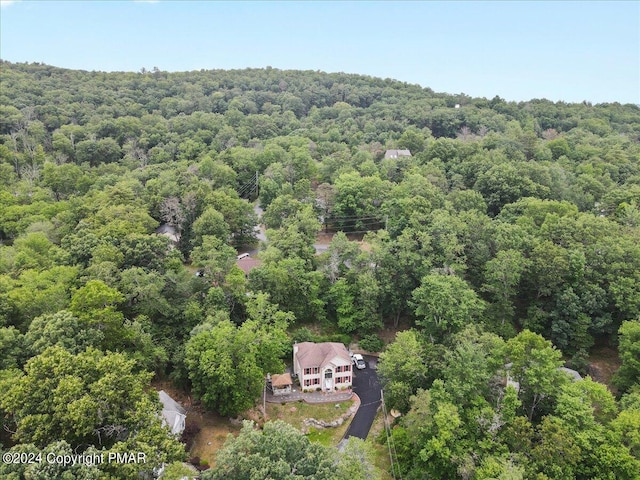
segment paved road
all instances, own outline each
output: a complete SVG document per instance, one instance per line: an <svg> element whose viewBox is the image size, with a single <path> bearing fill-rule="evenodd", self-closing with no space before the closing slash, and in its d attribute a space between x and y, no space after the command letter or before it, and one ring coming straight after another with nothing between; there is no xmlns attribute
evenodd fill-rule
<svg viewBox="0 0 640 480"><path fill-rule="evenodd" d="M353 390L360 397L361 405L353 419L344 437L345 439L352 436L357 437L362 439L366 439L380 404L381 396L381 389L375 368L377 360L375 357L363 356L367 362L367 368L360 370L355 370L353 382Z"/></svg>
<svg viewBox="0 0 640 480"><path fill-rule="evenodd" d="M260 223L254 229L258 242L257 248L239 250L238 254L239 253L249 253L251 257L255 257L259 253L260 249L260 242L267 242L266 231L265 226ZM313 245L317 256L318 255L328 250L329 245L324 243L317 243ZM262 216L264 212L262 208L256 203L253 208L253 209L261 223Z"/></svg>

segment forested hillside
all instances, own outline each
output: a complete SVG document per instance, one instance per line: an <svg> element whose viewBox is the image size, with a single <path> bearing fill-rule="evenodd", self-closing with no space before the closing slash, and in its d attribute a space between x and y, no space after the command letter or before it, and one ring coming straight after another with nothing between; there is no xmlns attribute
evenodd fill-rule
<svg viewBox="0 0 640 480"><path fill-rule="evenodd" d="M148 464L73 466L73 478L134 478L158 465L187 458L178 440L168 437L157 415L159 404L149 382L156 375L192 392L206 407L225 415L236 415L253 406L262 391L264 374L283 371L294 340L358 341L366 350L382 350L380 373L390 406L403 413L392 430L394 456L403 478L639 479L640 475L640 107L636 105L507 101L446 94L389 79L268 68L227 71L109 73L68 70L45 65L1 63L0 68L0 408L5 430L0 439L5 451L36 452L145 451ZM618 349L621 365L609 388L590 379L573 382L558 367L568 366L587 376L595 345ZM268 228L258 256L262 263L247 275L235 264L238 253L257 245L256 226L261 221ZM1 465L2 478L63 478L43 465ZM317 234L335 234L326 252L316 255ZM389 149L409 150L412 155L384 158ZM381 334L404 329L385 347ZM161 225L170 227L176 241L155 231ZM327 478L338 478L321 460ZM265 210L260 221L253 203Z"/></svg>

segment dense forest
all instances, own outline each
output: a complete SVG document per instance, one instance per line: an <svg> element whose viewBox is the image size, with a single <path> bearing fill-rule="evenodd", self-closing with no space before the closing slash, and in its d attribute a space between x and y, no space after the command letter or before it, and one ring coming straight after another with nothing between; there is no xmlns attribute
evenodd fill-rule
<svg viewBox="0 0 640 480"><path fill-rule="evenodd" d="M223 71L109 73L68 70L45 65L0 62L0 406L2 451L72 453L145 451L148 463L59 466L43 464L0 464L1 478L142 478L154 467L187 459L182 444L163 428L152 378L166 379L194 394L208 409L233 417L253 406L262 393L264 374L284 371L294 341L358 341L365 350L382 351L379 372L389 406L402 414L391 428L395 475L405 479L638 479L640 470L640 106L474 98L447 94L389 79L269 68ZM261 478L375 479L365 459L361 466L334 464L332 454L275 421L258 431L246 424L237 440L220 453L219 465L201 478ZM589 378L594 346L617 349L621 365L608 387ZM270 449L306 453L307 465L295 474L266 453ZM259 246L260 264L246 275L236 264L237 253ZM314 245L321 231L334 236L326 251L317 255ZM573 382L560 367L575 369L587 378ZM265 224L267 241L257 242L257 223ZM155 233L159 226L171 227L173 238ZM384 156L391 149L409 150L411 155ZM384 332L398 332L393 341L383 341Z"/></svg>

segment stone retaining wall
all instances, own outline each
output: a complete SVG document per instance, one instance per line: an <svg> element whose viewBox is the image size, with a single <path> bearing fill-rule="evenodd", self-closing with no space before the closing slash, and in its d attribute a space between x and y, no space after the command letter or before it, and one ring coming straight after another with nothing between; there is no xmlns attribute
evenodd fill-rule
<svg viewBox="0 0 640 480"><path fill-rule="evenodd" d="M313 427L319 429L330 428L334 428L340 426L347 420L356 413L360 405L360 401L359 397L354 393L352 397L354 403L346 412L339 417L334 420L329 422L312 418L308 418L303 421L304 426L305 426L304 430L308 430L309 427Z"/></svg>

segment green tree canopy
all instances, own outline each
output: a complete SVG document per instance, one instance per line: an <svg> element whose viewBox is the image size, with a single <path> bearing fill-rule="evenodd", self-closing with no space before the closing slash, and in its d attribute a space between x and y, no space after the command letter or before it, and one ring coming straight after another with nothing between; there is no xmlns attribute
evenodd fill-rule
<svg viewBox="0 0 640 480"><path fill-rule="evenodd" d="M484 303L468 285L461 279L452 275L430 274L423 277L419 287L412 292L414 310L416 315L416 325L432 340L441 340L447 335L460 331L465 325L473 323L481 316L484 309Z"/></svg>
<svg viewBox="0 0 640 480"><path fill-rule="evenodd" d="M251 315L257 317L246 321L238 328L228 320L223 320L214 325L205 325L201 331L190 338L186 345L186 353L185 360L194 390L206 406L219 412L223 415L235 415L253 406L256 399L262 394L266 373L280 373L285 369L281 357L285 354L288 338L284 330L291 317L279 313L273 306L269 306L264 297L258 297L255 304L247 309Z"/></svg>

